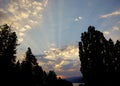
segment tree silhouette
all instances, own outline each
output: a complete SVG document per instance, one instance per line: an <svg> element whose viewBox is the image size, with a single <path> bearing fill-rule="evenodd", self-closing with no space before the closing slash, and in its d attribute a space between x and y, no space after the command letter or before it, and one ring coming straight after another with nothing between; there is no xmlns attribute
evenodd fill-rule
<svg viewBox="0 0 120 86"><path fill-rule="evenodd" d="M44 77L44 75L45 77L44 72L41 66L37 65L33 68L33 73L34 83L38 86L43 86L44 84L44 79L45 81Z"/></svg>
<svg viewBox="0 0 120 86"><path fill-rule="evenodd" d="M16 56L15 57L16 51L17 41L17 37L15 32L12 32L12 31L8 25L6 24L2 26L0 26L0 62L2 59L2 63L1 61L0 63L6 64L8 67L8 64L11 64L15 62Z"/></svg>
<svg viewBox="0 0 120 86"><path fill-rule="evenodd" d="M49 71L48 76L47 74L47 79L46 79L48 86L56 86L57 84L57 76L55 72L53 71Z"/></svg>
<svg viewBox="0 0 120 86"><path fill-rule="evenodd" d="M16 53L17 39L16 33L11 30L11 27L6 24L1 26L0 27L0 70L1 68L0 74L1 78L0 76L2 84L4 80L5 81L6 81L10 79L9 77L10 77L14 78L13 73L13 69L15 65L15 61L16 57L15 55ZM4 84L6 84L5 82Z"/></svg>
<svg viewBox="0 0 120 86"><path fill-rule="evenodd" d="M81 63L81 71L83 75L84 81L87 86L115 86L119 83L117 78L116 77L120 78L119 74L120 72L119 70L120 68L119 58L120 54L120 43L118 40L115 45L112 39L106 40L102 32L95 30L95 27L93 26L89 26L88 28L88 32L86 32L82 33L81 40L81 42L79 42L79 55Z"/></svg>
<svg viewBox="0 0 120 86"><path fill-rule="evenodd" d="M32 53L31 49L29 47L28 50L27 50L25 59L21 64L21 66L22 70L21 68L22 73L22 77L23 79L24 85L30 86L34 86L35 84L35 79L37 82L36 78L37 80L36 74L37 76L39 71L41 73L42 70L38 65L37 61L35 57ZM40 82L39 81L39 83L40 83Z"/></svg>

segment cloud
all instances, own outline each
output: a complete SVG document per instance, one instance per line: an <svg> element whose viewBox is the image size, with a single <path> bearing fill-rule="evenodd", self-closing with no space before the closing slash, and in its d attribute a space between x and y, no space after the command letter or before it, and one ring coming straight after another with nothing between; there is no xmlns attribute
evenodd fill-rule
<svg viewBox="0 0 120 86"><path fill-rule="evenodd" d="M55 46L56 45L52 46L51 47L49 50L43 52L45 53L43 55L39 55L37 56L39 65L41 65L43 68L44 69L48 71L50 70L50 69L55 71L58 75L63 75L63 76L68 75L68 77L70 73L71 77L73 73L78 73L75 75L79 74L80 63L78 50L78 46L76 45L70 45L60 48L55 47ZM64 74L63 73L64 71Z"/></svg>
<svg viewBox="0 0 120 86"><path fill-rule="evenodd" d="M114 26L110 29L107 31L103 31L104 34L107 35L111 34L111 37L114 33L115 35L114 31L119 31L120 30L119 26L116 25ZM112 35L112 33L113 33L113 34Z"/></svg>
<svg viewBox="0 0 120 86"><path fill-rule="evenodd" d="M22 37L23 35L24 37L24 33L20 32L19 35L20 36Z"/></svg>
<svg viewBox="0 0 120 86"><path fill-rule="evenodd" d="M18 36L18 41L21 42L23 41L24 37L26 31L30 30L30 29L35 27L38 23L39 21L39 24L42 20L42 12L47 5L48 1L49 0L7 0L8 2L9 3L5 3L4 0L1 0L1 2L0 4L1 6L0 11L0 20L1 24L8 24L12 26L12 27L16 32ZM2 3L3 4L4 2L4 5L1 5Z"/></svg>
<svg viewBox="0 0 120 86"><path fill-rule="evenodd" d="M118 23L117 23L113 26L109 27L109 29L105 31L103 31L104 34L106 38L107 39L111 38L114 42L115 44L116 40L120 40L119 36L120 38L120 33L119 35L120 31L120 27Z"/></svg>
<svg viewBox="0 0 120 86"><path fill-rule="evenodd" d="M3 16L5 15L2 15L8 13L4 10L0 8L0 12L1 14L0 15Z"/></svg>
<svg viewBox="0 0 120 86"><path fill-rule="evenodd" d="M57 58L62 58L72 60L70 59L74 59L71 57L75 57L78 56L78 51L79 51L77 46L73 45L69 45L71 46L67 46L61 49L57 48L50 48L50 50L46 51L44 51L44 52L46 56L45 58L55 60ZM66 58L64 58L64 57L65 57Z"/></svg>
<svg viewBox="0 0 120 86"><path fill-rule="evenodd" d="M27 29L31 29L31 27L32 26L28 25L23 26Z"/></svg>
<svg viewBox="0 0 120 86"><path fill-rule="evenodd" d="M23 38L21 36L18 40L19 43L23 42Z"/></svg>
<svg viewBox="0 0 120 86"><path fill-rule="evenodd" d="M55 69L59 69L64 65L66 64L64 60L62 60L59 64L55 64Z"/></svg>
<svg viewBox="0 0 120 86"><path fill-rule="evenodd" d="M82 17L80 16L76 18L75 17L74 21L77 22L82 20Z"/></svg>
<svg viewBox="0 0 120 86"><path fill-rule="evenodd" d="M111 33L109 31L105 31L103 32L105 35L109 35Z"/></svg>
<svg viewBox="0 0 120 86"><path fill-rule="evenodd" d="M115 26L113 27L112 28L113 31L118 31L119 29L119 27L117 26Z"/></svg>
<svg viewBox="0 0 120 86"><path fill-rule="evenodd" d="M114 16L120 15L120 9L118 10L117 10L111 13L106 14L99 16L102 18L106 18Z"/></svg>

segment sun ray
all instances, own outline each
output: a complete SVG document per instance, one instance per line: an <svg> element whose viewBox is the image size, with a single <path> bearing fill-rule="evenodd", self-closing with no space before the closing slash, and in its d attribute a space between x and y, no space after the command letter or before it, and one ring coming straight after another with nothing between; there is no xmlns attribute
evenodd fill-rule
<svg viewBox="0 0 120 86"><path fill-rule="evenodd" d="M63 5L63 1L59 1L61 2L57 2L59 3L58 6L58 11L59 9L58 14L58 19L59 17L58 26L58 43L59 41L58 46L61 47L61 42L60 44L61 40L62 28L63 23L62 25L63 12L63 8L62 10Z"/></svg>

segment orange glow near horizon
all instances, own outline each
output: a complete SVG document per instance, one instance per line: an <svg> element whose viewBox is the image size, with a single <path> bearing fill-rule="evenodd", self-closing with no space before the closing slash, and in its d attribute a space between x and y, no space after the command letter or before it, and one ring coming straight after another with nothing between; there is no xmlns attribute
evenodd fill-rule
<svg viewBox="0 0 120 86"><path fill-rule="evenodd" d="M63 75L57 75L57 78L62 78L60 79L67 78Z"/></svg>

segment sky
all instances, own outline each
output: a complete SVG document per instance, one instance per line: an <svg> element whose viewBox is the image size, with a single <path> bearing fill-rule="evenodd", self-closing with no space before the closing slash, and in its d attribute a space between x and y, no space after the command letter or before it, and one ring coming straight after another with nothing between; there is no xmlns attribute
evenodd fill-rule
<svg viewBox="0 0 120 86"><path fill-rule="evenodd" d="M115 43L116 40L120 40L120 0L0 0L0 25L5 24L7 24L11 26L14 31L16 31L18 38L18 43L21 44L17 47L18 53L17 55L19 60L20 60L24 59L25 55L24 53L26 52L29 46L32 50L33 54L35 55L38 60L39 65L41 65L45 71L53 70L55 71L57 75L64 77L82 76L80 69L78 42L81 41L81 33L85 32L90 25L94 26L99 31L103 32L106 39L112 38Z"/></svg>

